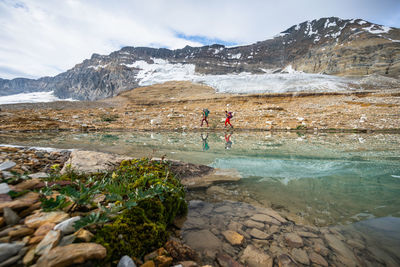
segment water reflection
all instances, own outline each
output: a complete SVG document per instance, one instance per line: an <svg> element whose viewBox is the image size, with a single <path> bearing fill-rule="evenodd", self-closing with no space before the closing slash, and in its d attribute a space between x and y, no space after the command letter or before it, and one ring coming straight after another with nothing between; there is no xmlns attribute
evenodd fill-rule
<svg viewBox="0 0 400 267"><path fill-rule="evenodd" d="M208 139L207 141L208 137L208 133L207 132L204 138L204 133L201 133L202 144L202 148L204 152L205 151L209 150Z"/></svg>

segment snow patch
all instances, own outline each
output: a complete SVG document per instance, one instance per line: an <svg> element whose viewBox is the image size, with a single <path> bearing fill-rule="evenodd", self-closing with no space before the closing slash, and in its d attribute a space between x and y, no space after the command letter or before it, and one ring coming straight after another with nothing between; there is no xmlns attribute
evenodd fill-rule
<svg viewBox="0 0 400 267"><path fill-rule="evenodd" d="M391 29L390 27L384 26L374 24L369 27L363 28L363 30L367 31L373 34L388 33Z"/></svg>
<svg viewBox="0 0 400 267"><path fill-rule="evenodd" d="M96 66L92 65L87 67L88 68L92 68L96 70L98 70L102 68L105 68L109 65L107 64L103 65L94 65Z"/></svg>
<svg viewBox="0 0 400 267"><path fill-rule="evenodd" d="M230 58L233 59L240 59L241 57L241 53L237 53L239 54L230 55Z"/></svg>
<svg viewBox="0 0 400 267"><path fill-rule="evenodd" d="M54 97L53 91L49 91L51 92L43 92L25 93L3 96L0 97L0 105L3 104L7 104L28 103L36 103L44 102L65 101L76 101L72 99L61 99L55 96Z"/></svg>
<svg viewBox="0 0 400 267"><path fill-rule="evenodd" d="M367 22L363 20L361 20L357 22L359 23L357 24L362 25L367 23Z"/></svg>
<svg viewBox="0 0 400 267"><path fill-rule="evenodd" d="M330 21L328 18L327 21L325 23L324 27L327 28L337 26L336 22L335 21L331 22Z"/></svg>

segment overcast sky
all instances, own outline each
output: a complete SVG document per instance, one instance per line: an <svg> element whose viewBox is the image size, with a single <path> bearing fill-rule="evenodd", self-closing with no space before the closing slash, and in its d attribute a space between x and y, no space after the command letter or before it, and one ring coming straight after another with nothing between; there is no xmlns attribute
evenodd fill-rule
<svg viewBox="0 0 400 267"><path fill-rule="evenodd" d="M318 18L334 16L346 19L361 18L371 22L400 28L400 0L287 0L283 1L271 0L122 0L24 0L18 1L0 0L0 78L10 79L17 77L37 78L44 76L52 76L71 68L94 53L108 54L125 46L144 46L174 48L181 48L187 45L198 46L206 44L219 43L227 45L236 45L247 44L267 39L297 23Z"/></svg>

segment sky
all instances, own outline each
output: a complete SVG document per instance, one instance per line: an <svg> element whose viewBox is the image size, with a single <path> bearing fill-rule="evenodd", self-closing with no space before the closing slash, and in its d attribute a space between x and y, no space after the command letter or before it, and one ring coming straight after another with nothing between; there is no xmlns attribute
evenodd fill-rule
<svg viewBox="0 0 400 267"><path fill-rule="evenodd" d="M161 47L173 49L181 48L187 45L196 46L218 43L230 46L248 44L268 39L294 25L309 20L334 16L346 19L360 18L375 23L400 28L400 0L287 0L283 1L269 0L119 0L13 0L0 0L0 78L11 79L18 77L33 78L56 75L69 69L95 53L108 54L125 46L138 46Z"/></svg>

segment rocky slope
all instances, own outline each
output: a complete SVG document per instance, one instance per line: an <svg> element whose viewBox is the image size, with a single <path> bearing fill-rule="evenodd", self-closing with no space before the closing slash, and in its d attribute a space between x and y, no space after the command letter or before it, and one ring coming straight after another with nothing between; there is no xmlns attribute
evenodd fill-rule
<svg viewBox="0 0 400 267"><path fill-rule="evenodd" d="M400 78L400 29L387 27L371 23L360 19L352 20L344 20L334 17L305 22L295 25L276 36L272 39L245 46L232 47L228 48L221 45L215 45L199 47L191 47L187 46L183 49L171 50L163 48L158 49L143 47L125 47L108 55L93 54L91 58L86 60L69 70L54 77L47 77L36 80L26 79L0 80L0 95L7 95L21 92L42 91L54 91L56 96L63 98L71 97L82 100L93 100L114 96L123 91L138 87L143 77L140 72L143 68L143 64L147 66L160 61L179 65L183 70L187 67L194 66L194 72L201 74L222 74L248 72L257 74L282 70L286 66L291 65L297 70L312 73L322 73L336 75L360 75L377 74L396 78ZM157 73L157 66L150 71Z"/></svg>

